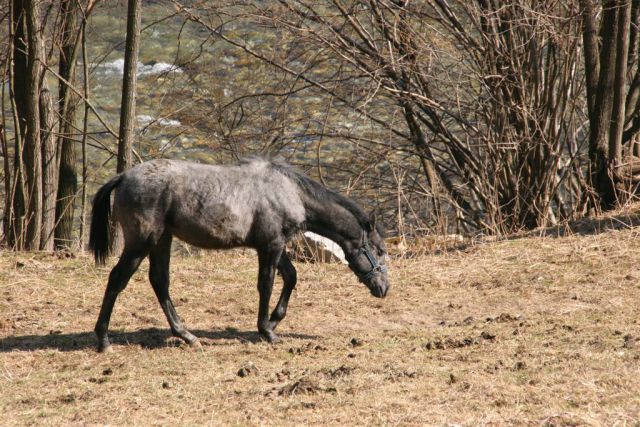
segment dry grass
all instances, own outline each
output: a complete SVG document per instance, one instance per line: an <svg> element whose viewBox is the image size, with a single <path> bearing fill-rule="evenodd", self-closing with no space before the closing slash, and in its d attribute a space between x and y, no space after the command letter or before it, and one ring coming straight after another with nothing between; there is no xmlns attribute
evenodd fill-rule
<svg viewBox="0 0 640 427"><path fill-rule="evenodd" d="M254 330L257 302L255 258L245 252L210 253L172 261L172 294L180 315L205 344L201 350L186 348L168 336L167 325L146 278L146 263L117 302L111 325L115 353L106 355L96 354L92 332L109 269L95 268L87 257L59 259L51 255L0 253L0 422L5 425L48 424L94 424L135 425L163 424L392 425L450 424L637 425L640 421L640 273L638 267L640 240L635 228L593 235L556 238L532 237L474 246L463 251L392 261L392 292L386 300L374 299L343 265L298 265L300 283L292 298L289 313L279 328L283 343L274 346L260 341Z"/></svg>

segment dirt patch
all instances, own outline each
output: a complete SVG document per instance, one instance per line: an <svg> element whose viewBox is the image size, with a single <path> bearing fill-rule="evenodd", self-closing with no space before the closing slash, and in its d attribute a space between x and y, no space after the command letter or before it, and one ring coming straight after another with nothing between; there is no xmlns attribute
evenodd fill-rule
<svg viewBox="0 0 640 427"><path fill-rule="evenodd" d="M622 347L627 349L631 349L639 347L638 346L638 339L635 337L629 334L628 334L623 337L624 341Z"/></svg>
<svg viewBox="0 0 640 427"><path fill-rule="evenodd" d="M523 316L519 314L518 315L514 315L507 313L501 313L500 315L493 317L488 317L486 318L486 322L491 323L497 322L498 323L503 323L519 321L523 319Z"/></svg>
<svg viewBox="0 0 640 427"><path fill-rule="evenodd" d="M351 366L342 365L334 369L324 370L322 372L327 378L334 379L344 377L352 374L356 369L355 367Z"/></svg>
<svg viewBox="0 0 640 427"><path fill-rule="evenodd" d="M254 376L259 374L259 371L257 367L251 362L250 362L241 367L237 372L237 376L242 378L250 376Z"/></svg>
<svg viewBox="0 0 640 427"><path fill-rule="evenodd" d="M385 379L392 382L401 381L405 379L415 379L419 377L419 373L412 369L403 370L401 369L392 369L390 373L386 375Z"/></svg>
<svg viewBox="0 0 640 427"><path fill-rule="evenodd" d="M312 395L320 393L336 393L336 389L333 387L323 387L309 379L305 378L301 378L301 379L286 385L280 388L271 390L268 394L276 394L279 396L288 397L298 395Z"/></svg>
<svg viewBox="0 0 640 427"><path fill-rule="evenodd" d="M321 345L313 342L309 342L302 346L298 347L290 347L288 351L291 354L296 355L300 355L308 353L314 353L326 351L328 350L327 347Z"/></svg>
<svg viewBox="0 0 640 427"><path fill-rule="evenodd" d="M441 350L461 348L480 344L484 342L494 342L496 338L496 335L490 332L482 331L479 336L473 337L465 337L461 338L449 337L433 340L426 343L422 346L427 350Z"/></svg>
<svg viewBox="0 0 640 427"><path fill-rule="evenodd" d="M86 401L90 400L94 398L93 393L89 392L87 392L77 395L74 393L68 393L60 396L55 400L61 404L66 405L70 405L75 404L79 402Z"/></svg>

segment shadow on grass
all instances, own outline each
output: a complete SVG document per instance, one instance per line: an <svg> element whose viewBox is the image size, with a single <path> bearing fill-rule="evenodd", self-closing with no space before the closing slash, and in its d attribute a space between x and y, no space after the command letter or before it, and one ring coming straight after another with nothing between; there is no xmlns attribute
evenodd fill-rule
<svg viewBox="0 0 640 427"><path fill-rule="evenodd" d="M611 231L628 229L640 226L640 211L636 210L635 211L627 212L594 218L584 218L572 221L566 224L530 231L526 235L538 235L548 237L563 237L569 235L595 235Z"/></svg>
<svg viewBox="0 0 640 427"><path fill-rule="evenodd" d="M29 351L51 349L62 351L75 351L96 348L97 340L93 332L85 332L83 333L52 333L45 335L29 335L0 338L0 353L6 353L14 351ZM109 335L111 343L115 345L138 345L146 349L156 349L170 347L176 347L182 345L182 341L173 337L168 329L147 328L130 332L123 332L111 331ZM258 332L248 331L241 331L235 328L227 328L223 330L206 331L202 330L192 330L191 332L197 336L204 346L219 345L216 341L229 340L252 343L264 342ZM282 333L278 335L286 342L286 338L298 339L317 339L317 336L293 333Z"/></svg>
<svg viewBox="0 0 640 427"><path fill-rule="evenodd" d="M575 235L581 236L596 235L614 231L631 229L640 226L640 202L630 210L619 213L610 213L603 216L592 218L587 217L562 223L558 225L513 233L514 234L497 236L485 235L463 238L457 235L447 236L428 236L424 247L417 245L415 249L411 248L400 253L390 251L391 257L408 259L420 257L426 254L439 255L445 255L449 253L472 251L480 245L506 241L511 241L534 237L547 238L560 238Z"/></svg>

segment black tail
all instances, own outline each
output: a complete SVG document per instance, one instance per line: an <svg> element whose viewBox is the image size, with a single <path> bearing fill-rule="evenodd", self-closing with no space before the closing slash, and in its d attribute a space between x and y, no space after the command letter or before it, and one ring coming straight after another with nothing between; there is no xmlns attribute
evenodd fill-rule
<svg viewBox="0 0 640 427"><path fill-rule="evenodd" d="M96 194L93 201L92 216L92 220L90 229L89 248L94 254L96 264L100 265L104 265L110 251L109 236L109 226L111 214L110 192L120 184L123 175L118 175L101 187Z"/></svg>

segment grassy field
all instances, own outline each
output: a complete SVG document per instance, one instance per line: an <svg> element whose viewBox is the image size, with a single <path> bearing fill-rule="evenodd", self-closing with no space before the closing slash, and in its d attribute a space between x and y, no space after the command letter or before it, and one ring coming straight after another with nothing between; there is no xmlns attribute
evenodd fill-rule
<svg viewBox="0 0 640 427"><path fill-rule="evenodd" d="M88 257L0 252L0 424L9 425L109 424L312 425L636 425L640 424L640 229L628 228L616 218L619 230L598 230L600 223L564 237L528 237L474 245L462 250L398 258L391 261L392 290L385 300L374 299L345 266L298 264L299 283L291 301L289 313L278 329L283 343L272 345L260 340L255 330L257 304L256 259L250 252L210 252L172 260L172 295L181 316L203 343L202 349L187 348L169 336L167 323L146 279L146 262L118 300L111 325L114 354L96 354L92 331L110 268L95 268Z"/></svg>

